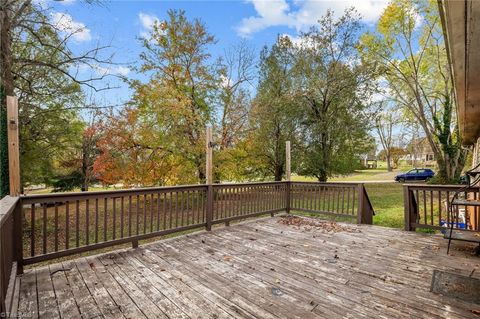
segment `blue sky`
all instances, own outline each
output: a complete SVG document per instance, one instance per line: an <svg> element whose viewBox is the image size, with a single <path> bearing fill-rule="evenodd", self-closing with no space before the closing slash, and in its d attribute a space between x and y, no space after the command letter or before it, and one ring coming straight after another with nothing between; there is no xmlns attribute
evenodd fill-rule
<svg viewBox="0 0 480 319"><path fill-rule="evenodd" d="M218 41L210 50L213 57L218 57L227 49L244 40L258 53L264 45L271 45L279 34L287 34L294 38L303 30L307 29L319 19L330 8L340 15L346 7L355 6L363 16L367 28L373 26L387 4L387 0L292 0L197 1L105 1L100 5L89 5L79 0L65 0L61 2L38 0L51 7L51 19L67 30L78 30L70 43L72 50L80 53L97 45L111 45L110 52L114 54L114 60L122 64L95 71L126 75L131 78L139 77L129 67L138 60L141 47L138 37L148 32L154 20L164 20L169 9L184 9L189 18L200 18ZM97 103L110 104L119 104L127 101L131 93L124 83L113 80L114 84L121 87L94 95Z"/></svg>

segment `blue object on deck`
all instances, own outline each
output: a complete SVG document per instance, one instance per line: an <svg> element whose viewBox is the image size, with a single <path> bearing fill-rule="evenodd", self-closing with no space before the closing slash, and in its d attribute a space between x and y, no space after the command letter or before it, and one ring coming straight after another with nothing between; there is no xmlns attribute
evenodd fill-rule
<svg viewBox="0 0 480 319"><path fill-rule="evenodd" d="M446 221L442 220L440 222L440 226L442 226L446 228L441 230L442 234L444 234L446 229L447 231L452 225L453 224L455 228L463 229L467 229L467 227L466 223L462 222L454 222L456 223L449 222L447 223Z"/></svg>

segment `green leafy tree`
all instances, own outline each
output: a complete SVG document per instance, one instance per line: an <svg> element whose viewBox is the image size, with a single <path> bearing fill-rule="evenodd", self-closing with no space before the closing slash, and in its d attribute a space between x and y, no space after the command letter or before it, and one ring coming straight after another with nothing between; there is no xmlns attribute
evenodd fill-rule
<svg viewBox="0 0 480 319"><path fill-rule="evenodd" d="M352 172L358 165L358 159L360 155L365 153L371 141L368 131L370 125L368 103L376 87L374 79L374 70L371 65L361 60L357 49L358 39L361 29L360 18L354 9L347 9L340 18L335 19L332 11L328 11L319 21L319 25L312 27L310 31L303 34L297 51L296 94L302 105L303 148L300 172L305 175L314 176L320 181L326 181L328 177L337 174L346 174Z"/></svg>
<svg viewBox="0 0 480 319"><path fill-rule="evenodd" d="M263 48L260 59L260 78L256 96L252 106L251 116L252 140L251 150L253 156L259 159L257 173L261 177L272 177L277 181L281 180L285 172L285 141L290 140L295 146L299 119L297 103L294 98L294 79L295 65L293 44L288 37L279 37L270 50Z"/></svg>

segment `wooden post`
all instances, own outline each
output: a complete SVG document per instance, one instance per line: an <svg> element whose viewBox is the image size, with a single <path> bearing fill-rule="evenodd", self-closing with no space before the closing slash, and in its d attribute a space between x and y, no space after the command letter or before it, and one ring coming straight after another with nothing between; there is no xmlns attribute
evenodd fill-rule
<svg viewBox="0 0 480 319"><path fill-rule="evenodd" d="M206 131L206 184L209 185L213 183L213 149L212 132L212 128L207 126Z"/></svg>
<svg viewBox="0 0 480 319"><path fill-rule="evenodd" d="M17 275L23 274L23 245L22 214L22 210L23 206L21 198L18 202L17 202L13 217L13 235L14 253L15 259L17 263Z"/></svg>
<svg viewBox="0 0 480 319"><path fill-rule="evenodd" d="M211 231L213 215L213 198L214 194L213 187L213 150L212 131L212 127L207 127L206 130L206 173L207 195L206 220L206 230Z"/></svg>
<svg viewBox="0 0 480 319"><path fill-rule="evenodd" d="M131 243L132 243L132 248L138 248L139 244L139 243L138 239L133 239Z"/></svg>
<svg viewBox="0 0 480 319"><path fill-rule="evenodd" d="M286 141L286 180L289 181L291 180L291 148L290 141Z"/></svg>
<svg viewBox="0 0 480 319"><path fill-rule="evenodd" d="M362 223L363 218L362 217L365 206L364 187L363 183L359 183L357 188L358 200L357 220L358 225L359 224L363 224Z"/></svg>
<svg viewBox="0 0 480 319"><path fill-rule="evenodd" d="M20 193L20 171L19 148L19 138L18 115L18 98L11 96L7 96L7 110L8 132L8 149L9 171L9 176L10 196L18 196Z"/></svg>
<svg viewBox="0 0 480 319"><path fill-rule="evenodd" d="M291 193L291 181L286 181L286 204L285 202L286 208L286 213L289 214L290 214L290 205L291 199L290 201Z"/></svg>
<svg viewBox="0 0 480 319"><path fill-rule="evenodd" d="M415 222L416 222L417 214L417 206L415 198L412 191L410 189L408 185L404 185L404 229L407 231L414 231L417 229L411 224Z"/></svg>
<svg viewBox="0 0 480 319"><path fill-rule="evenodd" d="M286 153L286 210L287 214L290 214L290 202L291 182L291 145L290 141L286 141L286 149L285 147Z"/></svg>
<svg viewBox="0 0 480 319"><path fill-rule="evenodd" d="M362 209L360 214L359 223L364 224L373 224L373 217L374 213L373 208L367 194L364 184L360 184L359 191L359 196L361 196L361 198L359 198L359 205L361 204L362 205Z"/></svg>

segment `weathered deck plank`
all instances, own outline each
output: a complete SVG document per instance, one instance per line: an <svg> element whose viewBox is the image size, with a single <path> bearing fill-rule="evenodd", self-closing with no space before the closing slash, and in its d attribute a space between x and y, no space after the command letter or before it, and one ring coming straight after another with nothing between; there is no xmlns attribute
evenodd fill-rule
<svg viewBox="0 0 480 319"><path fill-rule="evenodd" d="M184 236L154 243L132 250L122 250L28 270L20 278L18 313L26 317L65 318L210 318L326 318L479 318L472 311L480 311L480 306L429 292L432 273L436 269L480 277L480 259L460 250L454 251L454 256L445 256L445 241L438 236L424 235L373 226L350 226L359 232L332 232L288 226L277 223L278 218L271 218Z"/></svg>

